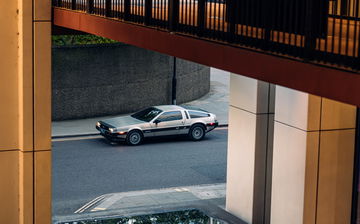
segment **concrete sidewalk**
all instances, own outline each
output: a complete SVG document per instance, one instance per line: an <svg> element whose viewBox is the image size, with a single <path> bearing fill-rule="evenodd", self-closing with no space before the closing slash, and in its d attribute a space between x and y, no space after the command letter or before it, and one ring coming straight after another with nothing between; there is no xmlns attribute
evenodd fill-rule
<svg viewBox="0 0 360 224"><path fill-rule="evenodd" d="M169 205L179 204L199 201L200 200L211 200L218 206L224 208L225 204L225 194L226 184L214 184L212 185L206 185L190 186L169 188L148 190L140 191L124 192L102 195L89 202L73 213L93 212L109 210L118 210L139 207L169 207Z"/></svg>
<svg viewBox="0 0 360 224"><path fill-rule="evenodd" d="M211 68L211 83L210 92L201 98L197 100L186 103L183 105L198 107L213 113L216 114L220 125L228 125L228 107L229 85L229 81L230 77L229 72L222 71L217 69ZM52 137L65 137L70 136L93 135L98 134L98 132L95 128L95 123L100 120L115 116L117 115L112 116L91 118L86 119L62 121L52 122Z"/></svg>
<svg viewBox="0 0 360 224"><path fill-rule="evenodd" d="M219 184L203 185L178 187L159 189L125 192L102 195L92 200L78 209L71 215L53 217L54 223L64 222L72 220L80 220L102 218L114 216L130 216L157 213L162 213L171 210L186 210L200 207L201 209L205 208L210 209L210 213L216 210L216 213L225 213L226 183L220 183ZM235 221L233 223L242 223L244 222ZM235 217L227 217L234 220Z"/></svg>

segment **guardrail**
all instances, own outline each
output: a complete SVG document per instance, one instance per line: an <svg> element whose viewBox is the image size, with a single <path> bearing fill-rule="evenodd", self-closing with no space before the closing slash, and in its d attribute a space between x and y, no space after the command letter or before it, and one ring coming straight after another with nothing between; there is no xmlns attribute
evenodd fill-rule
<svg viewBox="0 0 360 224"><path fill-rule="evenodd" d="M277 54L296 57L308 61L312 61L346 67L355 70L360 68L359 52L360 24L360 0L54 0L52 6L86 12L90 14L112 18L181 33L209 39L258 49Z"/></svg>

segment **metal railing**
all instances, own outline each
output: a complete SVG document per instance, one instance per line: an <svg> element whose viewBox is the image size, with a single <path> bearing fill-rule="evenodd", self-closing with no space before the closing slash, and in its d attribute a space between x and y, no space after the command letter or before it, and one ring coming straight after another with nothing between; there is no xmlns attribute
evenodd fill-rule
<svg viewBox="0 0 360 224"><path fill-rule="evenodd" d="M278 54L291 56L314 62L329 63L354 69L360 69L359 53L360 23L360 0L53 0L53 6L81 11L96 15L113 18L191 35L200 37L258 49Z"/></svg>

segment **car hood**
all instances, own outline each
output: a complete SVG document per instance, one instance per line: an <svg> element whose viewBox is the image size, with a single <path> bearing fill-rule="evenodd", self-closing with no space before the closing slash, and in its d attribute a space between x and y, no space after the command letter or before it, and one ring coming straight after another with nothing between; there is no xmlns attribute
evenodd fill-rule
<svg viewBox="0 0 360 224"><path fill-rule="evenodd" d="M145 123L145 122L134 118L130 116L120 116L122 117L118 117L102 120L101 122L105 123L106 124L110 125L116 128L122 128L122 127L134 125L141 124Z"/></svg>

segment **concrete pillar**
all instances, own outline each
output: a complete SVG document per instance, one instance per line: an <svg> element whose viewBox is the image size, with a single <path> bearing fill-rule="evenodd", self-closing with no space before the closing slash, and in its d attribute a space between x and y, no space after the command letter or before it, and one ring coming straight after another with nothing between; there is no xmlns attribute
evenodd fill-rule
<svg viewBox="0 0 360 224"><path fill-rule="evenodd" d="M2 35L0 35L0 47L1 51L0 62L0 122L2 126L0 134L0 223L9 223L14 224L21 223L25 224L38 223L51 223L51 143L50 139L51 131L50 95L51 85L51 53L51 15L50 0L14 0L14 1L0 1L0 27L2 27Z"/></svg>
<svg viewBox="0 0 360 224"><path fill-rule="evenodd" d="M274 138L271 209L271 224L331 224L350 223L352 182L354 153L356 108L353 106L286 88L278 86L276 88Z"/></svg>
<svg viewBox="0 0 360 224"><path fill-rule="evenodd" d="M265 209L270 201L266 192L270 191L269 187L271 182L270 175L266 175L267 171L271 171L272 135L274 115L274 86L267 83L235 74L231 74L230 83L230 96L228 145L226 207L228 211L249 223L264 223L268 211Z"/></svg>

